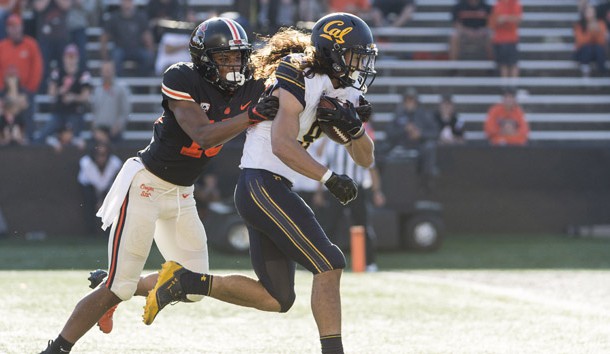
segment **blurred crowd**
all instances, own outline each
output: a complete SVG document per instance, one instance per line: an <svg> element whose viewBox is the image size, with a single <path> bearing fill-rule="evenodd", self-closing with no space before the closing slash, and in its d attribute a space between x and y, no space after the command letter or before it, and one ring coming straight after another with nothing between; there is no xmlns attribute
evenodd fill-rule
<svg viewBox="0 0 610 354"><path fill-rule="evenodd" d="M244 27L253 41L260 35L270 35L283 25L306 28L325 13L342 11L357 14L373 27L400 28L409 26L417 10L415 0L281 0L235 1L234 11L221 13L213 11L197 12L184 0L0 0L0 146L37 144L50 146L58 152L71 145L83 151L78 179L85 197L89 225L94 225L93 211L98 207L120 165L118 157L113 154L113 146L124 141L132 108L130 87L117 77L159 77L173 62L190 61L188 45L191 29L199 22L217 15L233 18ZM482 128L490 145L527 145L529 133L527 115L518 103L519 92L510 79L519 77L519 28L523 15L521 0L456 0L450 11L452 26L447 42L448 50L440 59L451 60L494 60L499 83L507 83L498 102L490 106ZM382 156L409 156L415 158L422 185L429 189L440 172L436 163L436 150L439 145L458 145L467 142L465 124L457 110L453 92L442 92L434 108L422 104L416 87L408 87L402 93L402 100L391 115L391 120L382 130L385 138L378 145ZM574 25L574 60L583 77L607 75L607 56L610 46L607 28L610 24L610 0L578 0L579 19ZM200 180L198 203L204 207L221 199L217 176L209 173ZM368 187L380 192L380 186L372 182ZM36 95L46 98L35 104ZM377 204L381 205L383 196L377 195ZM35 112L40 105L45 105L43 112ZM34 119L35 114L44 115L44 119ZM381 42L389 40L381 36L377 40Z"/></svg>
<svg viewBox="0 0 610 354"><path fill-rule="evenodd" d="M124 76L159 76L171 63L190 60L187 48L190 30L195 24L212 16L221 15L235 19L255 38L254 34L272 34L280 27L297 25L305 27L324 13L342 11L356 14L375 27L407 27L417 9L414 0L260 0L250 7L252 14L204 12L197 13L183 0L158 0L137 2L133 0L2 0L0 7L0 145L47 144L60 151L69 144L85 150L84 131L90 131L91 141L120 142L131 110L129 102L129 88L114 78ZM448 39L447 60L492 60L496 62L498 75L504 78L519 77L518 31L523 12L520 0L497 0L492 6L484 0L457 0L451 9L453 29ZM574 59L584 77L607 74L606 64L609 47L607 28L610 18L610 0L579 0L580 19L574 26ZM36 124L34 118L36 105L34 99L38 93L48 96L45 124ZM99 29L99 40L88 42L88 28ZM441 143L446 143L447 134L438 134ZM91 72L101 79L93 84ZM89 112L92 118L86 122L85 114ZM235 10L243 8L236 0Z"/></svg>

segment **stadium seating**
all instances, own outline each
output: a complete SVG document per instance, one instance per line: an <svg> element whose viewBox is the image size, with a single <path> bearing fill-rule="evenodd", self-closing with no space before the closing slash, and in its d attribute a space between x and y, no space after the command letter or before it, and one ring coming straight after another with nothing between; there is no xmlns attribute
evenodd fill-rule
<svg viewBox="0 0 610 354"><path fill-rule="evenodd" d="M512 81L503 80L497 76L493 61L451 61L446 59L448 37L451 31L450 9L455 0L419 0L413 21L403 28L374 28L374 35L379 44L380 54L377 64L378 76L367 96L375 108L374 123L379 133L390 119L401 98L401 94L407 86L417 87L423 106L434 109L443 93L452 93L457 109L466 123L468 141L483 141L485 137L481 129L488 107L499 101L503 87L510 84L519 87L518 98L531 125L531 143L583 141L589 143L610 143L610 78L581 78L576 64L571 60L573 47L572 25L577 19L576 1L570 0L521 0L524 7L524 17L520 27L521 77ZM161 112L160 99L160 78L125 77L121 79L131 87L133 110L125 137L129 140L146 140L150 138L151 125ZM99 66L99 42L100 28L88 28L89 67L96 76ZM189 4L202 13L218 6L230 8L234 0L189 0ZM36 99L38 108L37 121L41 123L48 119L50 98L40 94ZM107 5L118 0L105 0ZM378 139L383 139L383 134L377 134Z"/></svg>

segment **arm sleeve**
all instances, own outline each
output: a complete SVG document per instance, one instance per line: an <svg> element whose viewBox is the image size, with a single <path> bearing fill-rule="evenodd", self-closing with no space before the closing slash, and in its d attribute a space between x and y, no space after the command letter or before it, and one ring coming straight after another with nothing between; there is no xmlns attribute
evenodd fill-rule
<svg viewBox="0 0 610 354"><path fill-rule="evenodd" d="M282 59L276 71L276 77L278 81L278 87L283 88L288 91L297 98L304 108L306 104L305 99L305 84L303 71L295 64L291 62L293 57L291 56L287 56Z"/></svg>
<svg viewBox="0 0 610 354"><path fill-rule="evenodd" d="M163 76L161 91L164 99L183 100L194 102L196 102L189 92L197 92L191 88L191 80L182 72L178 66L174 66L166 71Z"/></svg>

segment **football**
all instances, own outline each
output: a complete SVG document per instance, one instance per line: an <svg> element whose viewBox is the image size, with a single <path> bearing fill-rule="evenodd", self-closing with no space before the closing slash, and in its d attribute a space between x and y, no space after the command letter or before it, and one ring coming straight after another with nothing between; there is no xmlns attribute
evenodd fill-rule
<svg viewBox="0 0 610 354"><path fill-rule="evenodd" d="M329 122L318 120L318 123L323 133L335 142L343 145L347 144L351 142L351 137L347 132L343 131L334 125ZM334 105L326 96L322 96L318 105L318 108L323 108L336 109Z"/></svg>

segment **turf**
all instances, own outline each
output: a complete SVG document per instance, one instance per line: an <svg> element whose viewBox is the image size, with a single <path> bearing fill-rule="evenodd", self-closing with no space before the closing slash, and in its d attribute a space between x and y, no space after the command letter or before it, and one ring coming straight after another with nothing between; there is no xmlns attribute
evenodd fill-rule
<svg viewBox="0 0 610 354"><path fill-rule="evenodd" d="M610 352L610 305L608 272L555 270L525 271L483 271L430 270L426 271L393 271L363 274L345 273L343 281L344 345L348 353L606 353ZM265 313L224 304L212 299L193 304L179 304L163 310L153 325L145 326L140 320L143 297L121 304L115 315L115 330L106 336L94 328L74 347L74 353L318 353L319 349L314 322L309 310L310 275L300 270L297 274L297 302L288 314ZM0 353L34 353L44 349L47 339L54 338L76 302L86 291L86 271L1 271L0 276L3 290L0 294Z"/></svg>
<svg viewBox="0 0 610 354"><path fill-rule="evenodd" d="M550 353L610 353L610 244L608 240L568 238L560 235L455 235L447 238L440 251L433 253L392 252L377 254L381 272L358 274L347 271L342 279L344 344L347 353ZM207 299L199 303L170 306L163 311L152 326L145 326L140 320L144 298L136 298L121 305L115 315L115 330L108 336L94 328L75 347L72 353L319 353L319 342L309 304L312 275L298 270L296 282L297 302L287 314L264 313ZM86 278L90 269L106 266L106 246L104 240L60 239L32 242L14 239L0 241L0 353L36 353L45 348L47 339L55 338L76 303L88 291ZM212 249L210 263L218 273L237 272L251 274L248 257L222 254ZM154 249L146 268L156 269L163 259Z"/></svg>

